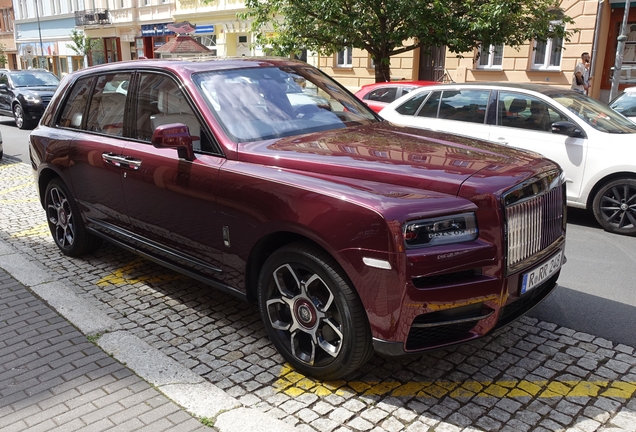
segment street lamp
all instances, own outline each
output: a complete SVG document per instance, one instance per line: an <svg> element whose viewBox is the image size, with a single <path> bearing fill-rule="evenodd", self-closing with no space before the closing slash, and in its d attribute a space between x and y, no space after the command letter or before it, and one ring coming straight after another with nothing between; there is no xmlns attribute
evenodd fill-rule
<svg viewBox="0 0 636 432"><path fill-rule="evenodd" d="M38 26L39 39L41 56L44 56L43 44L42 39L41 28L40 23L39 10L37 2L39 0L34 0L34 4L36 17ZM38 61L39 67L44 68L45 68L43 63L44 62L40 61L40 57L38 57Z"/></svg>

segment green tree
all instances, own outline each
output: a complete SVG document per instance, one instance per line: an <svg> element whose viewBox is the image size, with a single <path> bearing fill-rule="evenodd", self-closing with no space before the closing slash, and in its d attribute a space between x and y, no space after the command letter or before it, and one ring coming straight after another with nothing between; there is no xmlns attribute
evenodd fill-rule
<svg viewBox="0 0 636 432"><path fill-rule="evenodd" d="M71 30L71 31L70 37L72 42L73 43L68 45L76 54L83 57L87 57L89 55L91 48L91 38L87 36L82 32L75 29Z"/></svg>
<svg viewBox="0 0 636 432"><path fill-rule="evenodd" d="M5 67L8 61L8 59L6 55L6 45L2 43L0 43L0 67Z"/></svg>
<svg viewBox="0 0 636 432"><path fill-rule="evenodd" d="M571 18L564 15L557 0L313 0L246 0L247 12L240 14L240 18L252 20L252 30L257 36L257 44L270 47L273 54L286 56L305 48L328 56L348 46L366 50L374 61L376 81L387 81L390 76L390 57L422 47L446 46L449 51L458 54L469 51L479 46L502 45L517 47L532 39L543 41L553 37L560 37L568 41L575 30L566 30L566 25L574 23Z"/></svg>

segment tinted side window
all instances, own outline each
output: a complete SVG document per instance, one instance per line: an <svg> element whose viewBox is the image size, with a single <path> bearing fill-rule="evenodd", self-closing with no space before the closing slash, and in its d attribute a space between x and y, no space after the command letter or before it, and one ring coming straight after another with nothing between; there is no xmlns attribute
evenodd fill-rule
<svg viewBox="0 0 636 432"><path fill-rule="evenodd" d="M8 85L8 79L6 74L2 73L1 75L0 73L0 84L4 84Z"/></svg>
<svg viewBox="0 0 636 432"><path fill-rule="evenodd" d="M484 122L490 91L486 90L462 90L460 91L444 91L439 111L439 118L467 122L480 123Z"/></svg>
<svg viewBox="0 0 636 432"><path fill-rule="evenodd" d="M123 136L124 121L124 117L127 95L127 90L131 77L131 73L122 73L118 74L109 74L98 77L91 100L86 127L87 130L115 136Z"/></svg>
<svg viewBox="0 0 636 432"><path fill-rule="evenodd" d="M409 115L413 117L422 103L430 93L428 92L422 92L411 98L396 108L396 112L403 115Z"/></svg>
<svg viewBox="0 0 636 432"><path fill-rule="evenodd" d="M433 93L424 104L420 110L417 115L423 117L437 118L438 109L441 95L441 92L438 91Z"/></svg>
<svg viewBox="0 0 636 432"><path fill-rule="evenodd" d="M498 125L502 126L533 130L538 131L551 132L551 123L558 121L565 121L569 120L545 102L532 96L511 92L500 92L498 103Z"/></svg>
<svg viewBox="0 0 636 432"><path fill-rule="evenodd" d="M92 84L93 78L91 77L87 77L78 80L74 85L67 99L58 122L58 126L62 127L79 129L81 127L83 118L88 101L88 95Z"/></svg>
<svg viewBox="0 0 636 432"><path fill-rule="evenodd" d="M382 102L389 103L396 99L397 91L397 87L391 87L389 88L385 88L377 89L369 93L367 99L369 100Z"/></svg>
<svg viewBox="0 0 636 432"><path fill-rule="evenodd" d="M133 136L139 140L150 141L153 133L157 126L172 123L181 123L188 126L189 132L193 139L193 146L195 151L202 150L201 137L202 130L199 122L187 99L174 80L166 75L150 73L145 73L141 75L136 106L136 125Z"/></svg>

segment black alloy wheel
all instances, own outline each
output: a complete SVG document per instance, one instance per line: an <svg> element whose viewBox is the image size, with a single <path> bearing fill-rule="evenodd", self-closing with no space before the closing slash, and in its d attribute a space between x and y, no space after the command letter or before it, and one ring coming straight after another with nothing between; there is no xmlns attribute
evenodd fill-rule
<svg viewBox="0 0 636 432"><path fill-rule="evenodd" d="M597 220L605 230L613 233L627 235L636 235L636 180L632 179L619 179L608 183L601 187L595 196L593 203L593 211Z"/></svg>
<svg viewBox="0 0 636 432"><path fill-rule="evenodd" d="M351 287L344 273L330 256L320 249L310 244L301 242L282 247L274 252L266 261L261 271L258 288L258 298L261 315L270 338L280 353L294 368L307 375L324 380L341 378L364 364L372 354L371 335L365 311L357 294Z"/></svg>
<svg viewBox="0 0 636 432"><path fill-rule="evenodd" d="M64 183L59 179L54 179L48 184L45 194L45 209L50 230L54 240L58 247L65 255L72 256L78 256L93 251L101 244L101 240L88 232L82 219L77 205Z"/></svg>

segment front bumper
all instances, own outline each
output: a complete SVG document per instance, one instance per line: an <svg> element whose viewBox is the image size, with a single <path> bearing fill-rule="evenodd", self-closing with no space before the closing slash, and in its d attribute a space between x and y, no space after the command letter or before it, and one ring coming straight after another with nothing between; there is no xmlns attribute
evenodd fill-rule
<svg viewBox="0 0 636 432"><path fill-rule="evenodd" d="M447 277L426 281L431 285L423 286L419 281L417 286L412 282L407 283L406 295L397 321L389 340L376 335L372 341L375 349L381 356L398 357L420 354L424 352L474 340L484 336L496 329L506 325L524 315L541 302L556 288L560 270L525 294L521 294L521 280L524 273L536 267L529 266L522 271L501 279L491 277L476 270L454 272L452 278ZM541 253L541 264L560 252L564 253L565 239L562 238Z"/></svg>

